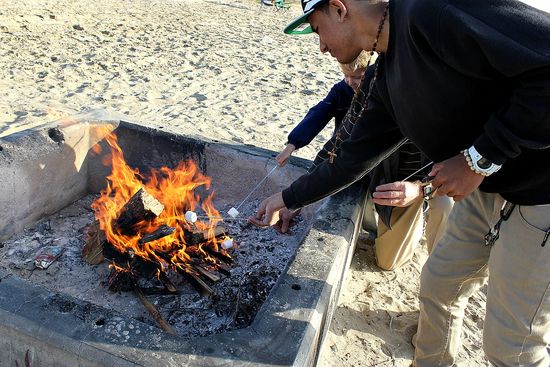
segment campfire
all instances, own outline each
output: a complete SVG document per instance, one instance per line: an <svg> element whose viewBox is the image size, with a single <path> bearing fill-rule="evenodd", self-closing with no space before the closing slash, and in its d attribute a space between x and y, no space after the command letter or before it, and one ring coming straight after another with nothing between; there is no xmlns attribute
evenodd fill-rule
<svg viewBox="0 0 550 367"><path fill-rule="evenodd" d="M203 198L197 193L210 191L211 179L200 172L193 161L182 162L174 169L167 168L153 169L147 176L128 166L114 134L109 134L106 139L111 151L103 160L103 164L111 166L113 171L107 178L107 186L92 204L96 219L88 228L82 255L83 259L90 264L98 264L106 260L110 261L111 272L107 281L109 289L114 292L125 291L134 291L153 317L166 332L174 332L144 295L141 283L152 280L161 285L162 292L177 294L178 289L173 280L181 277L192 284L203 296L211 296L214 292L209 284L219 281L221 277L230 275L229 269L233 261L227 249L233 247L233 240L227 233L226 228L219 224L222 220L220 214L212 204L215 192L211 192ZM94 148L95 153L101 153L101 147L97 144Z"/></svg>

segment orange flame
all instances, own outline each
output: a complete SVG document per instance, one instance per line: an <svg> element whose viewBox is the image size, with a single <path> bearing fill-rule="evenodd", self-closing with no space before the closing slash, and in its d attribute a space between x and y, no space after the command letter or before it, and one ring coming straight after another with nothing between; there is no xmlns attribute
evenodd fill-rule
<svg viewBox="0 0 550 367"><path fill-rule="evenodd" d="M124 254L131 250L136 255L159 263L163 271L169 266L164 258L160 258L160 253L170 254L172 264L180 267L191 259L186 250L185 230L190 231L194 229L203 230L208 230L208 241L217 249L216 239L214 235L214 228L219 221L220 215L212 204L214 191L202 200L195 190L200 187L209 190L211 185L211 179L200 172L194 161L180 162L174 170L164 167L152 170L146 179L139 171L128 166L115 135L111 132L105 139L111 149L111 153L103 156L103 163L112 166L112 172L107 178L107 187L101 191L100 197L91 204L99 223L100 229L104 231L108 242L116 248L120 253ZM135 193L142 188L164 205L164 210L158 217L149 222L143 221L135 225L135 234L122 233L116 226L116 221L122 208ZM162 225L167 225L176 229L172 234L157 240L142 244L138 242L144 235L152 232ZM195 211L200 206L209 219L205 221L198 221L194 224L186 222L184 213L188 210ZM199 246L199 251L203 253L203 259L214 264L216 260L207 255ZM94 147L93 152L101 152L100 147Z"/></svg>

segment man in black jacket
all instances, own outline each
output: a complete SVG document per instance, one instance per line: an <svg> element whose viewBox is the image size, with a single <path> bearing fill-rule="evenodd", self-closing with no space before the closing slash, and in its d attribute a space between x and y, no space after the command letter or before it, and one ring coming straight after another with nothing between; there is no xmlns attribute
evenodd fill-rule
<svg viewBox="0 0 550 367"><path fill-rule="evenodd" d="M321 52L329 52L342 63L350 62L363 50L380 52L376 79L372 86L364 114L332 163L326 161L314 171L298 179L288 188L263 201L253 222L260 225L273 225L278 219L278 211L284 207L293 210L337 192L362 177L408 138L435 163L430 174L439 194L453 197L457 202L450 217L447 233L434 249L422 271L420 295L420 311L415 366L453 365L459 347L463 313L469 297L488 280L487 309L484 331L484 349L490 361L498 366L525 365L549 366L550 362L547 347L550 341L550 243L550 169L550 15L514 0L390 0L389 4L379 0L302 0L304 15L287 27L286 33L306 33L312 30L319 35ZM399 201L398 193L390 190L373 194L375 198Z"/></svg>

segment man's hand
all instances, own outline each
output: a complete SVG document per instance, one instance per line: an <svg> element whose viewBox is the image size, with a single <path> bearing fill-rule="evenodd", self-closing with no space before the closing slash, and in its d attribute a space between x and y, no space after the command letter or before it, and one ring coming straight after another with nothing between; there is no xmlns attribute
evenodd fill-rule
<svg viewBox="0 0 550 367"><path fill-rule="evenodd" d="M290 226L293 218L297 216L300 212L300 210L295 211L291 211L285 207L279 211L279 217L280 217L279 221L274 225L275 229L281 233L287 233Z"/></svg>
<svg viewBox="0 0 550 367"><path fill-rule="evenodd" d="M399 181L377 186L376 190L373 194L373 202L380 205L389 206L405 207L410 205L417 199L422 196L422 192L420 184L414 182L404 181Z"/></svg>
<svg viewBox="0 0 550 367"><path fill-rule="evenodd" d="M273 226L280 220L279 211L286 207L282 198L282 192L279 192L262 201L259 207L256 216L249 218L249 222L255 225L262 227Z"/></svg>
<svg viewBox="0 0 550 367"><path fill-rule="evenodd" d="M470 168L463 153L439 163L435 164L428 176L436 176L431 183L436 190L435 194L441 196L446 195L452 197L456 202L463 199L479 187L485 176L476 173Z"/></svg>
<svg viewBox="0 0 550 367"><path fill-rule="evenodd" d="M279 165L280 166L284 166L287 162L289 158L296 148L293 144L287 144L287 146L277 155L276 159Z"/></svg>

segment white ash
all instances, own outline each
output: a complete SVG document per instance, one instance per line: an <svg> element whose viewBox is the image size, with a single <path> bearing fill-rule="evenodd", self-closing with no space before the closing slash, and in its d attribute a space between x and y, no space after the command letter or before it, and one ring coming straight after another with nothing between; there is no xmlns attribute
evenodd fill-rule
<svg viewBox="0 0 550 367"><path fill-rule="evenodd" d="M210 284L215 294L210 298L202 296L180 275L168 274L181 293L174 295L147 295L180 336L202 336L245 327L249 325L280 275L284 271L309 227L309 222L298 216L290 234L279 234L273 229L258 228L243 221L229 221L224 223L234 241L232 248L228 250L234 260L230 277L222 276L220 281ZM107 260L98 266L89 265L80 258L87 226L96 219L89 205L97 196L89 195L70 206L42 221L34 227L25 230L0 245L0 268L35 284L40 285L55 293L65 293L74 297L123 314L155 326L156 324L133 293L113 293L108 290L106 283L110 271ZM64 253L46 270L35 269L34 256L44 246L62 246ZM243 218L254 215L261 200L254 200L242 206L240 214ZM139 285L145 288L162 287L156 280L144 281ZM222 206L222 211L228 210Z"/></svg>

